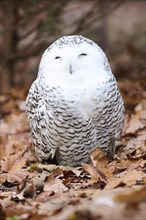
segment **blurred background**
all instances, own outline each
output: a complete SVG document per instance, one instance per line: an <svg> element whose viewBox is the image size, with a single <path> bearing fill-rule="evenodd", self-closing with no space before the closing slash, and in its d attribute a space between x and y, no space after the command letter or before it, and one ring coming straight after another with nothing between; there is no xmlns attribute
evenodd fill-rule
<svg viewBox="0 0 146 220"><path fill-rule="evenodd" d="M119 81L119 85L124 95L128 92L135 90L135 93L131 96L141 96L141 88L139 84L143 86L145 73L146 59L146 0L70 0L6 0L1 0L0 19L0 56L1 68L1 87L2 91L13 87L18 87L25 88L27 91L33 81L36 77L39 63L43 51L56 39L64 35L81 34L93 40L99 45L100 45L107 55L114 74ZM140 82L137 86L135 82ZM135 84L130 82L134 80Z"/></svg>

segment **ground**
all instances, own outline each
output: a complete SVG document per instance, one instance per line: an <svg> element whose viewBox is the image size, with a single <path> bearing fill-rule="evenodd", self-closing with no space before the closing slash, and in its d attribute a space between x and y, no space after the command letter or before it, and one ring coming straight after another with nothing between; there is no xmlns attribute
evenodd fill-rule
<svg viewBox="0 0 146 220"><path fill-rule="evenodd" d="M35 156L30 136L30 132L25 111L25 103L26 91L23 89L13 89L6 91L0 96L1 110L1 140L0 138L1 148L0 154L1 160L0 183L0 219L15 220L48 220L111 220L142 220L146 219L146 185L145 168L146 164L145 143L145 126L146 114L144 111L144 85L143 81L131 80L126 78L119 81L119 86L125 102L125 124L122 136L118 146L113 160L109 160L100 149L100 145L91 155L91 164L83 164L79 167L74 168L68 167L58 166L54 164L40 164Z"/></svg>

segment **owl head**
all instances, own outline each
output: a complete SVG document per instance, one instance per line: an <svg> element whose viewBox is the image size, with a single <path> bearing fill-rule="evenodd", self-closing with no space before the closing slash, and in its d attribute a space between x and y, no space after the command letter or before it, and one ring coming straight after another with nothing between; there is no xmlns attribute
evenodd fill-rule
<svg viewBox="0 0 146 220"><path fill-rule="evenodd" d="M83 83L85 81L94 80L102 80L111 73L110 67L107 59L105 54L101 48L97 44L91 40L79 35L73 35L71 36L66 36L62 37L57 40L46 49L42 57L39 70L38 77L43 77L48 84L60 85L76 83L77 84Z"/></svg>

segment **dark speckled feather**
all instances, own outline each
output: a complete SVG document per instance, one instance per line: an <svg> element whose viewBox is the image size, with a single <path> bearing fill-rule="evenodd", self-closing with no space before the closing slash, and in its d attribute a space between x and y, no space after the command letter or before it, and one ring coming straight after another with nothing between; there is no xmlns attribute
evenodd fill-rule
<svg viewBox="0 0 146 220"><path fill-rule="evenodd" d="M59 164L64 165L76 166L81 164L81 162L88 162L90 153L98 146L102 148L110 158L114 155L115 147L115 143L120 137L122 131L124 118L124 113L123 101L118 89L116 81L111 71L106 57L103 51L92 41L80 36L66 36L55 42L46 50L42 58L40 65L38 77L32 85L28 94L26 102L26 108L31 129L32 138L37 156L41 160L45 160L56 157ZM70 72L70 65L72 65L73 72Z"/></svg>

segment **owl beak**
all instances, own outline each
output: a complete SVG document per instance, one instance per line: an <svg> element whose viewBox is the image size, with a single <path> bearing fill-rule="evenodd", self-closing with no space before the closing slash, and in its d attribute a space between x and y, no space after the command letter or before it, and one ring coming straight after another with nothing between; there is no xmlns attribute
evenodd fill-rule
<svg viewBox="0 0 146 220"><path fill-rule="evenodd" d="M69 73L72 74L73 72L72 65L69 65Z"/></svg>

